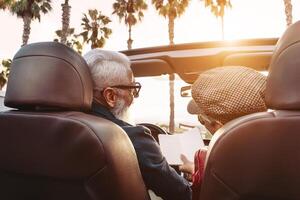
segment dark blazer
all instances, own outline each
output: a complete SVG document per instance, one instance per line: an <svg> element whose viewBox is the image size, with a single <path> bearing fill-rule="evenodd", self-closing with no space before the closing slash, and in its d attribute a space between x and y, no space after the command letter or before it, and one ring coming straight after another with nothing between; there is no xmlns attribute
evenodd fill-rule
<svg viewBox="0 0 300 200"><path fill-rule="evenodd" d="M189 183L182 177L171 167L169 165L164 157L161 152L159 145L151 135L149 129L143 126L134 126L127 123L114 117L114 115L105 107L99 104L93 103L92 110L92 114L109 120L120 126L127 134L132 142L136 152L139 165L145 184L147 188L153 190L155 194L161 197L165 200L190 200L192 195L191 189Z"/></svg>

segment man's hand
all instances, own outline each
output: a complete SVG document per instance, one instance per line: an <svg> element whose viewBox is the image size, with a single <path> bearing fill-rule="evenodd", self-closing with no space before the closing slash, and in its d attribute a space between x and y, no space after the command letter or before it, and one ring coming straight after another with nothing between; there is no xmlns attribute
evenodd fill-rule
<svg viewBox="0 0 300 200"><path fill-rule="evenodd" d="M183 164L179 166L179 170L184 173L184 177L189 181L192 181L192 175L194 172L194 163L188 160L186 156L182 154L181 153L181 157L180 157L183 163Z"/></svg>

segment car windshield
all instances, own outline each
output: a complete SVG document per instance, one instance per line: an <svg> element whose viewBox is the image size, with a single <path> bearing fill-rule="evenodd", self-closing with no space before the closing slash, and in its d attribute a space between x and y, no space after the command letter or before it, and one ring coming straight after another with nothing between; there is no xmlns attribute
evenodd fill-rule
<svg viewBox="0 0 300 200"><path fill-rule="evenodd" d="M42 41L62 41L62 33L67 33L66 43L80 53L84 54L89 50L96 47L113 50L121 50L187 43L200 42L258 38L278 38L285 30L289 24L300 19L300 1L293 1L290 6L289 1L277 0L230 0L218 5L218 1L190 0L187 4L179 5L173 22L163 11L167 6L165 1L146 0L142 1L128 1L134 4L121 5L120 1L111 0L103 1L96 0L80 1L53 1L48 5L38 4L43 12L38 15L34 15L29 24L21 14L21 10L9 9L12 5L0 0L0 21L5 22L1 30L0 45L1 43L0 58L2 65L0 71L4 70L0 75L0 87L4 90L8 75L7 68L15 52L24 44ZM164 127L168 127L170 112L169 93L169 75L153 76L135 78L142 84L141 96L134 102L133 111L137 123L146 122L154 123ZM189 85L175 74L174 88L175 120L176 128L180 133L180 127L200 125L196 117L187 113L186 107L191 97L185 99L179 95L181 87ZM67 27L62 28L61 20L69 22ZM61 10L68 10L67 15L62 16ZM136 6L136 2L143 2ZM97 31L93 33L95 26ZM96 32L100 34L95 37ZM124 17L131 16L131 18Z"/></svg>
<svg viewBox="0 0 300 200"><path fill-rule="evenodd" d="M136 78L142 85L142 89L139 98L134 101L133 108L133 112L137 123L141 123L146 122L153 123L164 127L168 127L170 113L169 96L170 89L169 88L169 79L168 75L165 75L157 77L148 77ZM184 125L191 126L195 126L200 124L197 120L197 116L193 116L187 113L187 107L188 103L192 97L187 98L181 97L180 92L181 87L189 85L179 78L177 75L175 79L174 89L175 108L175 116L177 127L184 127Z"/></svg>

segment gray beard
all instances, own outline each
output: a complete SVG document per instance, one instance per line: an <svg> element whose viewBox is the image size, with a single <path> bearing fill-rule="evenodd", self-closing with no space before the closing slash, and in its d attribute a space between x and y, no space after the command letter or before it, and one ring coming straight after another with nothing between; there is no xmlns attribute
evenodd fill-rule
<svg viewBox="0 0 300 200"><path fill-rule="evenodd" d="M111 109L112 114L118 119L126 122L132 125L135 125L135 123L132 116L130 107L129 107L125 105L125 100L123 99L118 99L115 107Z"/></svg>

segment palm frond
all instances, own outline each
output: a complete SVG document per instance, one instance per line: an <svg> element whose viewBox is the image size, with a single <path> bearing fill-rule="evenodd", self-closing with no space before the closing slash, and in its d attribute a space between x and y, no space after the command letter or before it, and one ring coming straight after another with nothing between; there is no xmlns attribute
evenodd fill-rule
<svg viewBox="0 0 300 200"><path fill-rule="evenodd" d="M50 4L51 3L46 2L42 4L41 7L42 10L44 14L45 14L50 11L52 10L52 8Z"/></svg>
<svg viewBox="0 0 300 200"><path fill-rule="evenodd" d="M20 0L18 1L17 1L11 5L10 10L12 14L16 14L18 17L31 16L31 18L40 20L40 14L41 12L45 14L52 10L51 4L51 0L34 0L30 1L26 0Z"/></svg>
<svg viewBox="0 0 300 200"><path fill-rule="evenodd" d="M87 41L88 39L88 31L85 31L79 34L80 35L83 37L83 41Z"/></svg>
<svg viewBox="0 0 300 200"><path fill-rule="evenodd" d="M97 19L98 11L95 9L90 9L92 10L88 10L89 15L91 19L96 21Z"/></svg>
<svg viewBox="0 0 300 200"><path fill-rule="evenodd" d="M106 26L111 22L111 21L109 17L102 15L101 11L95 10L96 9L92 10L88 10L88 16L87 14L83 14L82 22L81 24L83 28L84 31L77 35L77 36L81 36L83 39L83 43L91 43L91 47L93 48L100 47L98 43L99 38L103 37L104 39L108 39L110 34L112 33L112 30ZM103 44L101 47L105 44L103 42Z"/></svg>
<svg viewBox="0 0 300 200"><path fill-rule="evenodd" d="M112 29L111 29L107 27L104 27L100 29L104 34L104 36L107 40L108 39L112 32Z"/></svg>
<svg viewBox="0 0 300 200"><path fill-rule="evenodd" d="M15 2L15 0L0 0L0 9L9 9L11 5L13 5Z"/></svg>
<svg viewBox="0 0 300 200"><path fill-rule="evenodd" d="M62 30L56 30L55 32L58 37L61 37L62 35Z"/></svg>
<svg viewBox="0 0 300 200"><path fill-rule="evenodd" d="M143 12L139 11L138 14L138 18L140 22L144 16Z"/></svg>

